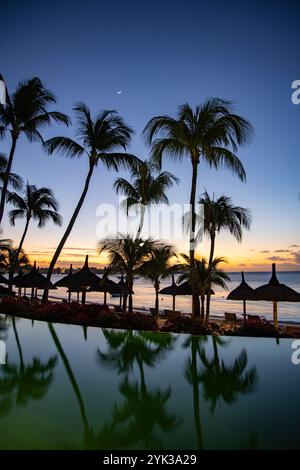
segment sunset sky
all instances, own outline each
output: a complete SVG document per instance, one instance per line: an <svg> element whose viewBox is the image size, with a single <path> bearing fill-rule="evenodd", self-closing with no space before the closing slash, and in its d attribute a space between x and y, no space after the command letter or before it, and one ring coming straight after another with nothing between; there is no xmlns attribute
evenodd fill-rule
<svg viewBox="0 0 300 470"><path fill-rule="evenodd" d="M217 239L216 254L227 257L229 270L267 270L275 260L281 270L300 270L300 161L299 157L300 107L291 102L291 83L300 78L299 53L300 2L254 1L246 4L239 1L198 2L194 1L102 2L89 0L81 1L21 2L12 0L1 7L1 46L0 69L11 92L20 79L38 76L57 96L56 108L72 117L72 107L76 101L84 101L96 113L103 109L115 109L136 132L129 151L145 159L149 154L141 136L145 123L156 114L175 114L177 106L185 102L195 105L212 96L233 100L237 112L251 121L256 132L253 143L237 152L247 171L247 183L242 183L227 170L214 171L202 164L199 169L198 196L205 190L218 196L225 193L237 204L251 209L253 220L251 231L244 234L241 244L222 232ZM49 223L45 229L39 231L33 222L24 248L41 267L47 265L79 198L88 166L86 160L70 160L59 155L46 156L38 143L30 144L21 138L16 152L13 170L31 183L52 188L59 202L64 224L61 230ZM91 265L103 265L108 261L97 256L96 209L102 203L118 204L118 198L112 186L117 175L98 166L87 199L58 264L63 267L72 262L79 266L89 253ZM189 198L191 171L189 163L175 163L164 159L164 168L180 178L180 183L167 194L171 203L187 204ZM5 235L18 243L23 227L22 220L11 228L6 217L4 224ZM54 126L42 132L45 138L57 135L74 136L73 127ZM9 140L0 141L1 151L8 152ZM209 254L207 240L200 248L203 255ZM179 251L186 249L186 243L176 243Z"/></svg>

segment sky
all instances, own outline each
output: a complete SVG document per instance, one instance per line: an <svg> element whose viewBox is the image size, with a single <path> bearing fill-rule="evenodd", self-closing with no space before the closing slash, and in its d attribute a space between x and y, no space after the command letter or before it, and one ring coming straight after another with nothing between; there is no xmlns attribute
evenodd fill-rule
<svg viewBox="0 0 300 470"><path fill-rule="evenodd" d="M234 101L236 113L250 120L255 130L254 142L237 152L247 171L247 182L243 183L226 170L211 170L204 164L199 165L198 196L205 190L218 196L225 193L238 205L252 209L252 229L244 234L242 244L226 233L218 235L215 254L228 258L228 270L268 270L272 262L276 261L280 270L300 270L300 217L299 148L300 106L291 102L291 83L300 78L299 54L300 8L296 1L218 1L213 2L165 0L146 2L126 1L102 2L90 0L81 1L21 2L12 0L2 5L1 18L0 69L11 92L21 79L37 76L54 92L57 99L55 108L71 116L74 103L84 101L95 114L104 109L115 109L136 132L128 151L143 159L150 157L141 134L150 117L161 114L175 115L178 105L187 102L194 106L209 97L215 96ZM88 166L87 159L71 160L58 155L46 156L39 143L28 143L22 137L16 152L13 170L32 184L51 187L59 201L64 223L61 229L49 224L41 231L32 223L24 248L41 266L47 265L80 196ZM117 174L99 166L95 172L88 196L58 264L64 267L72 261L79 266L88 252L93 265L104 264L108 261L98 256L96 249L98 237L96 230L99 218L96 214L97 206L104 203L118 205L118 199L112 184L117 176L129 176L124 172ZM168 192L170 203L186 204L189 199L191 168L190 162L174 163L165 158L163 168L180 177L180 184ZM74 137L74 127L53 126L42 131L45 139L59 134ZM24 224L23 220L11 228L6 217L4 223L5 235L19 241ZM207 239L200 246L201 254L207 256L209 245ZM9 152L9 139L0 142L1 151ZM185 242L176 242L176 249L185 250Z"/></svg>

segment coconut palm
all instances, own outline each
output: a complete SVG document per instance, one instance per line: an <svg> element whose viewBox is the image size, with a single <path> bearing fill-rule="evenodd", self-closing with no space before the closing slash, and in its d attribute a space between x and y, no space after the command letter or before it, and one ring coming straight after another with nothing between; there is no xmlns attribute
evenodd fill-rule
<svg viewBox="0 0 300 470"><path fill-rule="evenodd" d="M161 281L170 277L173 271L173 267L170 265L170 261L173 256L175 256L172 251L172 247L168 245L161 245L154 248L151 253L149 257L141 267L139 271L142 277L152 282L153 286L155 290L155 311L157 316L159 312L159 295L160 285Z"/></svg>
<svg viewBox="0 0 300 470"><path fill-rule="evenodd" d="M5 155L4 154L0 154L0 184L3 184L7 177L8 181L8 187L11 185L13 189L17 190L21 190L22 188L23 182L22 178L18 175L14 173L10 173L6 174L7 163L7 159ZM2 191L2 187L0 187L1 192Z"/></svg>
<svg viewBox="0 0 300 470"><path fill-rule="evenodd" d="M12 277L12 267L15 263L15 269L21 269L25 267L29 267L29 258L22 248L19 254L17 248L12 245L2 250L0 254L0 267L9 272L9 279L13 278ZM18 256L17 258L17 252Z"/></svg>
<svg viewBox="0 0 300 470"><path fill-rule="evenodd" d="M27 181L26 189L24 191L23 196L13 192L9 193L6 200L16 208L9 212L10 223L14 226L17 219L25 219L25 225L22 237L21 237L16 256L15 263L12 267L12 275L14 274L18 256L22 249L23 245L29 226L31 219L38 221L38 228L43 228L46 224L48 220L52 220L55 225L61 226L62 222L62 218L58 212L58 203L51 189L44 187L38 188L34 185L30 185Z"/></svg>
<svg viewBox="0 0 300 470"><path fill-rule="evenodd" d="M10 133L11 139L11 145L6 168L3 185L0 203L0 224L3 216L9 180L8 176L11 172L12 165L18 140L21 135L25 135L30 142L35 141L43 142L43 138L40 132L43 127L48 126L53 122L63 123L69 125L69 119L65 114L55 111L49 111L48 108L51 103L55 103L56 99L50 90L46 89L39 78L35 77L28 80L21 81L17 86L16 91L10 96L7 92L7 100L6 105L0 104L0 137L6 134L6 132Z"/></svg>
<svg viewBox="0 0 300 470"><path fill-rule="evenodd" d="M173 186L174 183L178 183L179 179L169 172L164 171L156 175L157 169L153 163L146 160L147 161L139 162L131 168L131 183L126 179L120 177L115 180L114 187L118 193L122 193L126 198L123 203L128 213L129 209L133 207L140 209L140 221L136 237L140 238L144 222L146 208L152 204L169 203L168 198L166 195L166 190Z"/></svg>
<svg viewBox="0 0 300 470"><path fill-rule="evenodd" d="M0 256L8 249L12 247L13 243L14 242L10 239L6 239L0 238ZM0 235L1 237L3 232L1 228L0 227Z"/></svg>
<svg viewBox="0 0 300 470"><path fill-rule="evenodd" d="M215 243L216 235L222 230L227 231L235 237L238 242L241 242L242 236L243 228L249 230L251 223L251 215L249 209L238 206L234 206L230 197L223 195L216 199L210 197L206 190L199 200L199 203L203 205L204 209L204 232L210 237L210 248L209 263L210 265L214 257ZM210 296L208 293L206 307L207 311L207 315L209 315L210 303Z"/></svg>
<svg viewBox="0 0 300 470"><path fill-rule="evenodd" d="M100 242L99 245L99 253L108 252L110 264L109 268L111 272L121 272L126 277L126 290L123 296L123 310L126 311L127 305L127 300L129 297L128 308L129 312L132 312L133 306L132 296L134 280L135 275L138 274L141 267L151 253L156 244L156 242L151 239L134 238L129 235L125 236L120 234L120 238L114 239L109 238Z"/></svg>
<svg viewBox="0 0 300 470"><path fill-rule="evenodd" d="M251 124L245 119L238 115L233 113L231 102L216 98L210 98L200 105L193 108L187 103L179 107L176 119L166 115L153 117L145 127L144 132L147 142L152 145L152 160L161 167L163 154L167 154L171 158L177 160L187 159L191 162L192 170L192 176L190 198L190 210L191 214L189 255L191 274L191 284L193 295L193 315L200 315L200 306L195 281L195 248L196 242L195 238L196 216L195 208L197 185L198 168L201 161L206 161L211 168L227 167L244 182L246 178L245 171L241 162L236 154L238 146L248 143L251 139L253 133Z"/></svg>
<svg viewBox="0 0 300 470"><path fill-rule="evenodd" d="M215 286L221 287L225 289L227 288L226 281L230 280L229 276L223 270L218 267L220 263L227 263L226 259L219 257L212 260L211 264L208 264L206 258L202 257L201 259L197 258L194 259L195 267L194 276L197 292L201 300L201 320L204 321L205 309L205 295ZM184 254L179 255L183 258L183 262L181 265L177 265L176 268L180 267L186 270L186 272L180 275L178 281L179 284L187 280L191 283L191 273L189 269L187 269L190 265L190 257ZM208 321L208 315L206 315L206 321Z"/></svg>
<svg viewBox="0 0 300 470"><path fill-rule="evenodd" d="M67 227L60 241L49 266L47 278L50 280L53 270L61 252L72 230L86 197L94 170L101 162L106 168L118 171L120 167L130 168L133 163L137 161L136 157L125 152L126 148L130 142L132 133L132 129L126 125L120 116L114 111L103 111L93 120L89 108L83 103L79 103L73 108L77 119L77 125L76 134L82 144L67 137L55 137L50 139L45 142L45 149L50 155L54 152L60 152L66 156L72 158L86 157L88 161L88 172L85 181L83 190ZM47 291L44 292L44 300L46 300L48 295Z"/></svg>

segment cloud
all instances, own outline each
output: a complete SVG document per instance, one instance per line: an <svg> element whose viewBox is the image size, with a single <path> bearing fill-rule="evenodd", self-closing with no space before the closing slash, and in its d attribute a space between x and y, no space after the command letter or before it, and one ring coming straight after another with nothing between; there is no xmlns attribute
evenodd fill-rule
<svg viewBox="0 0 300 470"><path fill-rule="evenodd" d="M239 266L244 267L242 266L247 266L247 264L245 263L240 263Z"/></svg>
<svg viewBox="0 0 300 470"><path fill-rule="evenodd" d="M269 256L271 257L267 257L264 259L271 261L291 261L291 258L282 257L278 256Z"/></svg>
<svg viewBox="0 0 300 470"><path fill-rule="evenodd" d="M300 245L294 244L293 244L288 247L292 248L300 248Z"/></svg>
<svg viewBox="0 0 300 470"><path fill-rule="evenodd" d="M279 250L275 250L274 253L290 253L291 250L283 249L277 249Z"/></svg>
<svg viewBox="0 0 300 470"><path fill-rule="evenodd" d="M255 252L257 250L255 249L250 249L251 252Z"/></svg>
<svg viewBox="0 0 300 470"><path fill-rule="evenodd" d="M261 253L270 253L270 251L268 250L262 250Z"/></svg>
<svg viewBox="0 0 300 470"><path fill-rule="evenodd" d="M292 253L292 254L294 258L295 263L300 265L300 251L296 252Z"/></svg>

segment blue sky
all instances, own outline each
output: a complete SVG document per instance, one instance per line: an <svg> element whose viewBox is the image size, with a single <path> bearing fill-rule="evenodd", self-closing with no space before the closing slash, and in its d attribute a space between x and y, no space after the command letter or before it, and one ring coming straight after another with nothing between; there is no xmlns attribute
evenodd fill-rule
<svg viewBox="0 0 300 470"><path fill-rule="evenodd" d="M282 269L300 269L300 248L290 246L300 244L299 152L300 107L291 103L291 82L300 78L299 53L300 9L296 2L255 2L224 1L206 2L192 1L110 2L84 1L18 2L14 0L2 6L1 23L1 54L0 69L11 91L20 79L38 75L55 94L58 102L56 108L72 116L72 106L77 101L85 101L95 113L102 109L116 109L136 131L130 151L145 159L149 154L140 133L148 119L158 114L174 114L178 105L187 102L194 105L213 95L235 101L236 112L251 120L255 130L255 137L252 144L238 153L247 170L247 183L243 184L227 171L212 171L203 164L199 171L198 195L205 189L218 195L226 192L236 204L252 209L253 221L251 232L245 234L243 244L238 244L229 236L222 234L217 242L217 254L228 256L231 270L244 265L249 269L266 269L272 258L280 263ZM59 156L45 156L39 144L30 144L23 140L19 142L13 169L33 184L51 186L60 202L62 215L66 224L79 197L87 167L87 160L72 161ZM67 245L72 250L61 259L61 263L69 261L70 253L82 261L84 248L94 249L96 242L96 208L101 201L117 204L117 197L111 187L116 175L98 167L82 212ZM49 224L45 230L39 231L32 226L25 248L40 260L47 259L63 232ZM165 160L164 167L181 178L180 185L169 192L170 202L187 203L189 196L191 169L187 163L175 164ZM44 136L73 135L73 130L59 126L44 131ZM5 220L5 232L18 241L22 227L21 221L13 230ZM1 142L2 150L8 151L8 141ZM205 255L207 248L205 243L202 249Z"/></svg>

